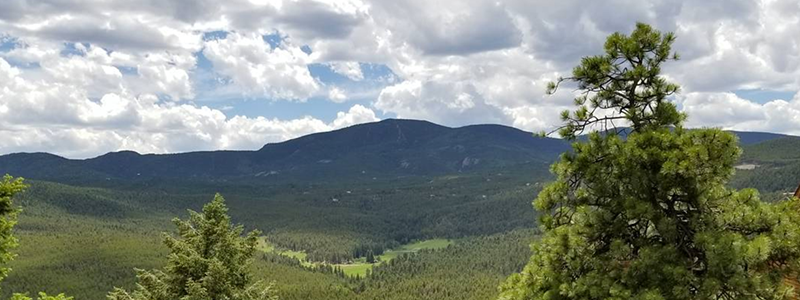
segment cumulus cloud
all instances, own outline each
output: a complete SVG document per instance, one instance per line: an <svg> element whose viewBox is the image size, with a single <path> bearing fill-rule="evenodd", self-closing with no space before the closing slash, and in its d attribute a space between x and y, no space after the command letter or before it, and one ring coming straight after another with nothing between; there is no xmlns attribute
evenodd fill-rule
<svg viewBox="0 0 800 300"><path fill-rule="evenodd" d="M683 109L690 115L687 125L695 127L721 127L725 129L748 131L767 131L778 132L796 135L800 135L800 93L796 94L791 100L777 99L761 104L752 102L741 98L732 93L691 93L684 96L682 100Z"/></svg>
<svg viewBox="0 0 800 300"><path fill-rule="evenodd" d="M386 26L414 47L426 54L435 55L462 55L514 47L521 43L521 32L515 25L503 2L478 0L474 1L418 1L388 1L377 3L374 9Z"/></svg>
<svg viewBox="0 0 800 300"><path fill-rule="evenodd" d="M361 105L355 105L350 108L348 112L338 112L336 119L332 122L330 126L335 129L343 128L362 123L373 122L380 120L376 116L374 112L370 109Z"/></svg>
<svg viewBox="0 0 800 300"><path fill-rule="evenodd" d="M502 122L529 130L549 130L558 124L557 112L569 107L572 95L568 92L545 98L542 88L546 81L568 73L582 56L600 54L606 36L616 31L629 32L637 21L647 22L662 30L677 32L678 38L675 48L685 59L666 65L665 75L683 86L687 98L696 99L697 95L721 95L738 90L759 89L797 92L800 88L797 47L800 43L799 21L800 5L795 1L662 1L650 2L618 0L611 3L588 3L584 1L566 1L544 3L525 1L503 1L496 3L512 21L516 28L505 32L519 30L522 42L495 49L485 49L442 57L426 50L408 33L405 43L392 48L405 55L395 55L389 63L407 82L385 88L375 103L375 108L401 116L418 117L453 124L488 122ZM685 105L686 112L699 114L691 120L704 119L703 125L730 126L735 123L742 129L788 132L794 112L788 109L790 102L773 101L763 109L781 104L784 120L775 118L764 126L757 126L749 121L753 116L725 105L763 106L746 98L736 102L711 100L702 104L690 101ZM463 107L463 103L483 104L481 115ZM389 24L393 34L403 35L403 28ZM465 93L463 88L440 88L447 85L472 87L472 92ZM713 109L703 112L697 105ZM399 10L402 4L395 4L392 9ZM443 15L459 10L457 6ZM480 7L480 1L475 1L473 7ZM462 101L468 94L470 102Z"/></svg>
<svg viewBox="0 0 800 300"><path fill-rule="evenodd" d="M333 71L337 73L345 76L355 81L359 81L365 79L359 63L357 62L332 62L328 64Z"/></svg>
<svg viewBox="0 0 800 300"><path fill-rule="evenodd" d="M278 142L308 134L323 131L328 131L366 122L373 122L379 120L371 109L358 105L354 105L346 112L338 112L336 117L331 123L326 123L318 119L308 116L302 118L290 120L271 119L262 117L252 118L236 116L224 122L224 133L219 137L219 142L216 146L223 149L254 149L259 148L268 142Z"/></svg>
<svg viewBox="0 0 800 300"><path fill-rule="evenodd" d="M328 3L313 1L298 1L285 3L281 8L280 15L276 18L278 22L290 28L296 32L298 37L310 39L322 37L327 38L340 39L347 38L352 32L354 27L359 24L366 15L363 10L364 4L359 2L339 1L333 1Z"/></svg>
<svg viewBox="0 0 800 300"><path fill-rule="evenodd" d="M145 152L168 152L207 149L244 149L305 134L376 120L375 111L404 118L419 118L454 126L478 123L500 123L534 131L551 129L558 125L558 112L570 107L573 95L568 90L553 96L544 96L546 81L568 74L581 57L600 53L605 37L615 31L629 32L638 20L679 35L675 47L683 59L665 66L664 75L684 88L676 100L690 116L689 126L720 126L728 129L769 131L800 134L800 99L745 99L737 91L755 89L794 94L800 90L800 2L793 0L636 1L632 0L591 1L455 0L430 1L330 0L288 1L255 0L29 1L0 1L0 131L8 137L0 147L0 153L19 151L48 151L75 157L93 156L109 150L130 149ZM340 103L356 98L367 105L355 105L338 113L336 118L323 120L313 114L295 119L236 116L237 107L246 101L279 101L316 103L318 99ZM313 73L314 66L329 66L324 72ZM364 66L381 66L391 72L377 71ZM248 116L269 113L248 111Z"/></svg>
<svg viewBox="0 0 800 300"><path fill-rule="evenodd" d="M339 88L335 87L330 87L329 90L328 97L331 101L335 102L340 103L344 102L348 98L344 91Z"/></svg>
<svg viewBox="0 0 800 300"><path fill-rule="evenodd" d="M90 100L85 90L74 89L82 83L63 86L63 82L51 84L27 80L23 71L11 65L0 57L0 118L0 134L8 138L0 141L0 152L5 153L38 149L72 157L90 157L106 152L126 149L149 153L156 153L222 149L256 149L268 142L277 142L315 132L331 130L356 124L378 120L372 109L356 104L345 112L339 112L334 120L326 122L310 116L289 120L273 118L236 116L228 117L223 111L207 107L163 101L153 94L132 95L123 91L116 93L108 93L96 100Z"/></svg>
<svg viewBox="0 0 800 300"><path fill-rule="evenodd" d="M265 41L262 36L256 34L244 35L236 33L231 33L224 39L212 40L207 43L203 53L214 66L215 70L221 74L228 76L247 93L254 94L262 94L272 98L299 100L304 100L312 96L319 88L317 81L312 77L307 67L311 60L310 56L297 47L289 47L282 44L274 48Z"/></svg>
<svg viewBox="0 0 800 300"><path fill-rule="evenodd" d="M765 120L767 116L760 105L741 98L732 93L690 93L684 96L683 104L683 111L687 112L691 117L688 121L688 125L692 126L720 126L730 128L741 126L750 123L749 126L753 126L754 122L761 122Z"/></svg>
<svg viewBox="0 0 800 300"><path fill-rule="evenodd" d="M422 119L449 125L462 125L463 120L479 118L487 120L492 123L508 123L503 113L496 108L488 105L472 84L460 82L443 82L408 80L383 89L375 103L375 107L383 111L396 113L401 118Z"/></svg>

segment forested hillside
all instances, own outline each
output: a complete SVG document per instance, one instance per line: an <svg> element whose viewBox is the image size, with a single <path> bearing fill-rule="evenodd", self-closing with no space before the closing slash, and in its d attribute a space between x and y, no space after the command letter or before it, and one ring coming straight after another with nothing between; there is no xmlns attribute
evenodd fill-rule
<svg viewBox="0 0 800 300"><path fill-rule="evenodd" d="M160 232L170 230L170 218L185 215L185 209L199 210L217 191L225 196L234 221L263 231L265 241L276 248L272 251L259 253L253 267L259 277L275 281L281 299L488 299L497 294L497 285L509 274L519 271L530 255L528 244L535 235L538 219L530 203L545 183L552 180L548 165L570 147L562 140L533 138L531 134L507 127L487 125L449 128L425 122L389 120L264 146L260 151L208 152L168 155L142 155L131 152L118 152L87 160L70 160L47 154L13 154L0 157L0 172L27 176L29 189L18 197L23 210L16 231L20 239L19 257L10 265L14 270L0 288L3 297L13 290L43 290L50 293L65 292L79 299L102 299L114 287L133 288L135 268L156 268L163 265L167 251L160 243ZM744 148L743 164L758 164L754 170L738 170L732 185L739 187L756 186L776 197L797 184L791 182L800 169L795 145L797 138L755 133L737 133ZM447 248L387 256L382 256L386 251L431 238L449 239L454 243ZM390 258L373 264L366 263L367 255ZM356 270L370 275L346 275L341 269Z"/></svg>
<svg viewBox="0 0 800 300"><path fill-rule="evenodd" d="M235 221L264 231L266 239L281 249L292 250L303 253L308 261L335 264L347 264L370 251L378 255L389 249L417 240L438 237L456 239L456 247L473 237L504 233L512 230L535 227L536 218L530 207L530 198L547 178L546 174L535 175L535 170L523 168L517 170L509 169L502 173L483 173L434 177L417 177L387 181L354 182L348 185L326 184L261 186L217 183L212 187L189 183L176 187L176 181L110 188L84 187L29 180L30 188L20 196L20 204L24 209L17 231L21 241L20 257L11 264L15 271L3 284L3 292L44 286L85 299L102 299L112 286L131 287L134 267L154 267L162 263L165 249L159 244L160 232L169 229L169 219L189 208L197 210L217 190L225 194ZM496 286L503 274L498 273L489 281L485 281L482 286ZM304 276L317 276L289 262Z"/></svg>
<svg viewBox="0 0 800 300"><path fill-rule="evenodd" d="M800 178L800 137L785 137L743 147L743 154L736 172L736 176L732 179L731 185L738 188L751 187L755 188L767 196L767 200L777 200L785 197L787 193L793 192L796 187Z"/></svg>

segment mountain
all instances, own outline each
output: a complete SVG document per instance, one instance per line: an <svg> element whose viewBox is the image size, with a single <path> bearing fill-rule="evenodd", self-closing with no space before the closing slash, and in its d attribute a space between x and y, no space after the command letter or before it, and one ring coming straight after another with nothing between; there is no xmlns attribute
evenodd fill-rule
<svg viewBox="0 0 800 300"><path fill-rule="evenodd" d="M762 132L734 131L727 131L737 136L740 146L745 146L757 144L768 141L784 138L790 138L794 136L782 134ZM619 128L608 131L615 132L624 138L631 133L632 129L628 127L619 127ZM587 140L588 135L583 135L578 138L581 140Z"/></svg>
<svg viewBox="0 0 800 300"><path fill-rule="evenodd" d="M369 179L376 177L390 177L416 175L434 175L497 169L527 164L543 170L562 153L570 148L568 143L562 139L534 137L531 133L501 125L475 125L451 128L425 121L393 119L356 125L334 131L312 134L283 142L267 144L257 151L208 151L168 154L141 154L131 151L112 152L91 159L73 160L46 153L18 153L0 156L0 173L8 173L31 178L75 183L88 181L169 178L201 180L247 180L251 181ZM735 132L743 146L789 137L781 134L753 132Z"/></svg>
<svg viewBox="0 0 800 300"><path fill-rule="evenodd" d="M797 138L789 135L782 134L759 132L732 131L731 131L738 137L740 145L745 146L757 144L768 141L785 138Z"/></svg>
<svg viewBox="0 0 800 300"><path fill-rule="evenodd" d="M500 125L479 125L451 128L424 121L389 119L378 122L361 124L329 132L313 134L279 143L268 144L256 151L210 151L169 154L141 154L130 151L114 152L90 159L74 160L43 153L19 153L0 156L0 173L8 173L38 179L64 181L152 178L239 179L243 178L268 180L272 178L311 179L325 178L421 175L427 175L474 171L528 163L548 164L569 148L568 144L559 139L534 137L531 133Z"/></svg>

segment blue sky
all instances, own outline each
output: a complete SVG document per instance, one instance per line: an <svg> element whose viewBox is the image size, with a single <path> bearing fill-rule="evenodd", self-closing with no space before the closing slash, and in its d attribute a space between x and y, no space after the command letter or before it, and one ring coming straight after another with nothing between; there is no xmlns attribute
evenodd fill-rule
<svg viewBox="0 0 800 300"><path fill-rule="evenodd" d="M307 68L311 76L321 83L327 86L335 86L357 95L350 97L347 102L339 102L333 101L324 95L311 97L302 101L283 101L279 99L261 96L221 95L208 91L220 85L228 84L230 79L226 76L214 73L214 65L200 52L194 53L197 60L197 67L192 77L197 94L195 101L223 111L228 115L240 115L250 117L264 117L284 119L294 119L309 115L327 122L333 121L336 117L337 112L349 109L354 104L368 106L372 100L376 98L381 89L400 79L386 64L358 63L359 70L363 75L363 79L355 80L345 75L337 73L328 64L320 63L307 64ZM282 40L280 34L273 33L262 36L264 40L273 48L280 47ZM204 34L204 40L218 39L226 37L227 32L216 31ZM306 45L298 46L307 54L313 53L313 49ZM388 112L379 115L380 118L394 118L396 114Z"/></svg>
<svg viewBox="0 0 800 300"><path fill-rule="evenodd" d="M573 94L568 91L545 97L546 82L569 73L582 56L598 54L607 34L630 31L636 22L645 22L661 30L675 32L678 38L673 47L683 58L664 67L664 77L683 86L681 93L672 100L689 115L686 126L800 134L800 3L794 0L635 1L631 0L583 1L472 0L468 1L256 0L196 0L188 6L179 1L46 1L33 5L25 0L0 1L0 134L9 138L0 141L0 153L44 151L77 158L96 156L109 151L127 150L155 153L224 149L259 149L263 144L388 118L422 119L449 126L494 122L530 131L550 130L559 124L558 113L570 107Z"/></svg>
<svg viewBox="0 0 800 300"><path fill-rule="evenodd" d="M753 102L762 104L767 103L776 99L781 99L788 100L793 99L795 92L789 91L785 91L765 89L739 89L732 92L739 97Z"/></svg>
<svg viewBox="0 0 800 300"><path fill-rule="evenodd" d="M282 101L283 99L258 95L225 94L221 95L214 91L221 85L227 85L231 83L230 77L215 72L213 63L206 58L201 50L194 54L197 61L192 77L197 94L193 100L197 103L222 110L226 115L239 115L253 118L258 117L285 119L295 119L310 115L326 122L331 122L336 119L338 112L345 111L354 105L368 106L378 95L383 88L402 79L384 64L357 62L358 70L362 78L354 79L336 72L331 65L323 63L311 63L306 66L310 76L323 85L337 88L348 91L351 95L346 102L333 101L326 95L321 95L310 97L301 101ZM313 49L307 45L285 45L284 36L277 32L262 35L263 40L273 49L284 47L296 47L306 54L313 54ZM229 35L227 31L214 31L204 33L203 37L204 41L224 39ZM389 112L377 113L379 118L395 118L396 114Z"/></svg>

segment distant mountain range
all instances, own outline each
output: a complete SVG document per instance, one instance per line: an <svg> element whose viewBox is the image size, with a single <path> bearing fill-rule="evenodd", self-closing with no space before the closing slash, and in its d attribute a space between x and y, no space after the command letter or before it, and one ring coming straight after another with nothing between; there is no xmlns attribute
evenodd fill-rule
<svg viewBox="0 0 800 300"><path fill-rule="evenodd" d="M95 158L80 160L69 159L46 153L17 153L0 156L0 172L36 179L60 181L81 181L85 180L173 178L192 179L230 179L245 178L263 180L274 178L311 179L347 177L430 175L489 170L523 164L547 165L569 148L569 143L560 139L536 137L532 134L515 128L499 125L476 125L454 128L438 125L427 121L388 119L383 121L357 125L329 132L312 134L283 142L267 144L257 151L210 151L169 154L141 154L130 151L112 152ZM756 132L735 132L743 146L786 137L786 135Z"/></svg>
<svg viewBox="0 0 800 300"><path fill-rule="evenodd" d="M268 177L320 178L329 176L376 175L424 175L471 171L529 162L549 163L568 148L568 144L559 139L534 137L531 133L501 125L476 125L457 128L451 128L424 121L389 119L378 122L357 125L335 131L313 134L279 143L268 144L256 151L211 151L170 154L140 154L130 151L113 152L91 159L73 160L46 153L19 153L0 156L0 172L38 179L73 179L77 180L95 178L207 178Z"/></svg>

